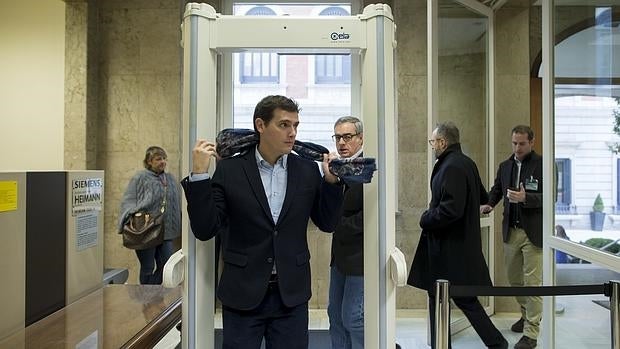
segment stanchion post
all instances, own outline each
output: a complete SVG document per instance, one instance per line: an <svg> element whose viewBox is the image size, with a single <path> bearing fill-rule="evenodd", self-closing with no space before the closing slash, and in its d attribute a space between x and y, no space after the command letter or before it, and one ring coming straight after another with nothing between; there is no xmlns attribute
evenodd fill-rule
<svg viewBox="0 0 620 349"><path fill-rule="evenodd" d="M620 281L616 280L611 280L610 283L611 292L610 297L611 338L612 339L611 348L614 349L620 349L620 322L619 324L620 316Z"/></svg>
<svg viewBox="0 0 620 349"><path fill-rule="evenodd" d="M449 284L448 280L440 279L436 281L435 304L435 323L433 324L435 327L435 349L448 349L449 341L449 317L450 307Z"/></svg>

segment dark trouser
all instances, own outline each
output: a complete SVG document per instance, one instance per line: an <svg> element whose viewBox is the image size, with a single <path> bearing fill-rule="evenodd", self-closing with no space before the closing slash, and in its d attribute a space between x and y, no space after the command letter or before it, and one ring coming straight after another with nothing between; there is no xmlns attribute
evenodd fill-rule
<svg viewBox="0 0 620 349"><path fill-rule="evenodd" d="M143 250L135 250L140 263L140 284L162 284L163 269L165 264L173 253L173 240L165 240L162 244L152 248Z"/></svg>
<svg viewBox="0 0 620 349"><path fill-rule="evenodd" d="M474 329L487 347L501 346L504 341L504 337L490 320L484 309L476 297L453 297L452 299L457 306L462 310L464 314L471 324ZM434 325L435 321L435 296L429 292L429 305L431 336L431 345L433 349L435 349L435 329ZM451 349L451 333L449 333L448 344Z"/></svg>
<svg viewBox="0 0 620 349"><path fill-rule="evenodd" d="M264 336L267 349L308 349L308 306L307 302L291 308L287 307L282 303L277 283L270 286L262 302L257 308L247 311L242 311L223 306L223 349L259 349Z"/></svg>

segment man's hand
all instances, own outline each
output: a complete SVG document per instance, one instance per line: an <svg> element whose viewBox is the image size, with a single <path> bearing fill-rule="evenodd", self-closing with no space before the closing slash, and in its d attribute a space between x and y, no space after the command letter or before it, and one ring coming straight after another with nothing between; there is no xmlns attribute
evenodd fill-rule
<svg viewBox="0 0 620 349"><path fill-rule="evenodd" d="M329 154L323 154L323 159L322 166L325 180L329 183L334 184L335 184L339 182L339 178L333 174L329 171L329 162L338 157L335 154L331 153Z"/></svg>
<svg viewBox="0 0 620 349"><path fill-rule="evenodd" d="M507 195L506 195L510 202L525 202L526 198L526 193L524 187L522 183L520 183L520 186L518 191L507 189Z"/></svg>
<svg viewBox="0 0 620 349"><path fill-rule="evenodd" d="M487 214L493 211L493 207L489 205L484 204L486 205L480 205L480 213L483 214Z"/></svg>
<svg viewBox="0 0 620 349"><path fill-rule="evenodd" d="M218 157L216 150L215 144L200 138L196 143L192 151L192 173L197 174L209 172L208 171L210 163L211 157Z"/></svg>

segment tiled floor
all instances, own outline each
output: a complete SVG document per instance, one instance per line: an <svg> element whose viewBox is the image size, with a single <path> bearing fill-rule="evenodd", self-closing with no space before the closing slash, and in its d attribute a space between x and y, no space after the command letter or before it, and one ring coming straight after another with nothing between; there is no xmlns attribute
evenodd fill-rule
<svg viewBox="0 0 620 349"><path fill-rule="evenodd" d="M557 303L564 311L556 315L556 349L605 349L610 348L610 314L608 310L592 302L592 300L602 300L606 298L602 296L588 296L558 297ZM399 311L396 326L396 339L403 349L428 349L426 342L427 330L426 326L425 311ZM479 349L485 347L471 327L452 335L452 345L454 349ZM519 318L517 314L500 313L491 318L510 343L511 348L517 342L521 335L510 331L510 325ZM173 349L180 343L180 336L178 330L174 329L154 348L159 349ZM312 311L310 318L310 328L328 328L328 321L324 311ZM221 325L221 321L216 321L216 326ZM543 349L540 344L537 349Z"/></svg>

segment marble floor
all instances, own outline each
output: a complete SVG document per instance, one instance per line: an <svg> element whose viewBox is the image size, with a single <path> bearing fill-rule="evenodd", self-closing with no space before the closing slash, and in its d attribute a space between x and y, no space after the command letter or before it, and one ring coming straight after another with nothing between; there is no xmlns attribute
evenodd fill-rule
<svg viewBox="0 0 620 349"><path fill-rule="evenodd" d="M556 349L607 349L611 347L610 322L610 311L592 301L594 300L606 300L605 296L584 296L558 297L556 311ZM426 342L427 331L426 322L426 313L422 311L397 311L396 330L396 339L403 349L428 349ZM479 349L485 347L473 329L470 327L452 336L452 348L457 349ZM510 343L511 348L519 339L521 335L510 331L511 324L518 319L519 314L509 313L498 313L491 318ZM160 349L173 349L179 347L180 337L178 330L172 329L155 348ZM315 310L310 313L310 329L328 329L328 322L325 311ZM216 316L216 326L221 326L221 318ZM540 343L537 349L542 349Z"/></svg>

